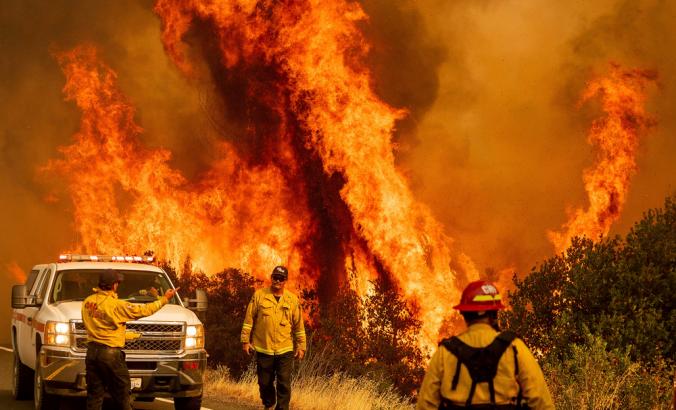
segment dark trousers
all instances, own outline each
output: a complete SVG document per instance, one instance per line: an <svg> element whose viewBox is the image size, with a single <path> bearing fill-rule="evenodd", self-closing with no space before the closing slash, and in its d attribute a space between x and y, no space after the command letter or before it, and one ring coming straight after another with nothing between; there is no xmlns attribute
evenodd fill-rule
<svg viewBox="0 0 676 410"><path fill-rule="evenodd" d="M257 372L260 396L264 406L270 407L276 404L275 410L288 410L291 394L291 373L293 365L293 351L279 355L268 355L256 352ZM276 380L276 389L275 386L275 378Z"/></svg>
<svg viewBox="0 0 676 410"><path fill-rule="evenodd" d="M495 405L487 404L473 405L469 407L456 405L445 399L443 397L439 407L440 410L528 410L528 406L522 407L518 407L514 404L509 404Z"/></svg>
<svg viewBox="0 0 676 410"><path fill-rule="evenodd" d="M131 410L130 397L130 389L131 389L129 372L126 364L124 352L119 348L112 348L100 344L89 342L85 361L86 369L87 399L87 410L101 410L105 392L108 391L114 404L114 409L125 410Z"/></svg>

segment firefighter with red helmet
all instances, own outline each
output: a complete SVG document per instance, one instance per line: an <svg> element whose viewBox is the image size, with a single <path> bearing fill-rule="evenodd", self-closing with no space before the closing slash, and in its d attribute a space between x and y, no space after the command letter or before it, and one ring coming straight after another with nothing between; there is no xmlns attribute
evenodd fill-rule
<svg viewBox="0 0 676 410"><path fill-rule="evenodd" d="M466 331L457 336L443 340L431 359L418 396L416 410L441 409L533 409L538 410L555 409L542 372L535 358L523 341L509 331L501 332L497 330L497 312L504 308L501 297L493 283L486 281L476 281L469 284L462 293L460 304L454 306L462 315L468 327Z"/></svg>

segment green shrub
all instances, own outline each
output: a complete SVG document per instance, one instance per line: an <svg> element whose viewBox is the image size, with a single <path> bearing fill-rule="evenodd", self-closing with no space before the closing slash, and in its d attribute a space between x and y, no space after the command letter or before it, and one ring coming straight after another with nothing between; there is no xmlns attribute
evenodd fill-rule
<svg viewBox="0 0 676 410"><path fill-rule="evenodd" d="M628 346L631 359L649 364L663 360L673 361L676 357L676 266L676 201L671 197L666 199L664 209L649 210L624 239L617 237L604 239L597 242L583 238L576 238L564 254L547 259L523 280L515 279L516 290L509 292L510 310L501 315L502 325L515 331L531 346L548 355L557 355L560 359L569 354L569 345L583 343L584 328L604 339L610 349L623 349Z"/></svg>
<svg viewBox="0 0 676 410"><path fill-rule="evenodd" d="M549 355L542 365L557 409L564 410L588 409L593 410L633 409L670 409L672 404L672 389L671 375L673 370L663 363L655 364L650 367L631 361L628 350L615 349L608 351L607 345L602 338L587 333L583 335L586 343L571 345L570 355L563 360Z"/></svg>
<svg viewBox="0 0 676 410"><path fill-rule="evenodd" d="M676 197L667 197L664 209L649 210L624 239L619 237L601 239L597 242L586 238L574 238L571 245L563 254L547 259L522 280L515 277L515 290L508 293L511 309L500 314L501 325L518 333L540 358L558 409L671 409L673 397L672 384L676 361L676 215Z"/></svg>

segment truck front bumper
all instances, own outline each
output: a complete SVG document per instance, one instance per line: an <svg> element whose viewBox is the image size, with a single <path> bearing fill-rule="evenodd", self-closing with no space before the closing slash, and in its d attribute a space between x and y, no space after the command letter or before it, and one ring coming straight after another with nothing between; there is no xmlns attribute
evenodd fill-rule
<svg viewBox="0 0 676 410"><path fill-rule="evenodd" d="M206 367L207 352L203 350L195 350L173 355L141 354L127 353L126 360L133 386L131 394L136 397L193 397L202 395L203 377ZM43 347L39 358L40 362L39 371L44 384L46 393L64 396L86 396L86 382L85 359L86 352L82 353L63 348Z"/></svg>

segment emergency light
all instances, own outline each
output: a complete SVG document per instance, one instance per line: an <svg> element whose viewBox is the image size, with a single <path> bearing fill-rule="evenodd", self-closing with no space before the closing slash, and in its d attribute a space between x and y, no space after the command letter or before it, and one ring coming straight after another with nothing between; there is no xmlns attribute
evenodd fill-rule
<svg viewBox="0 0 676 410"><path fill-rule="evenodd" d="M150 263L154 261L154 256L137 256L123 255L125 256L117 255L93 255L71 254L62 254L58 257L60 262L80 262L84 261L93 262L125 262L146 263Z"/></svg>

